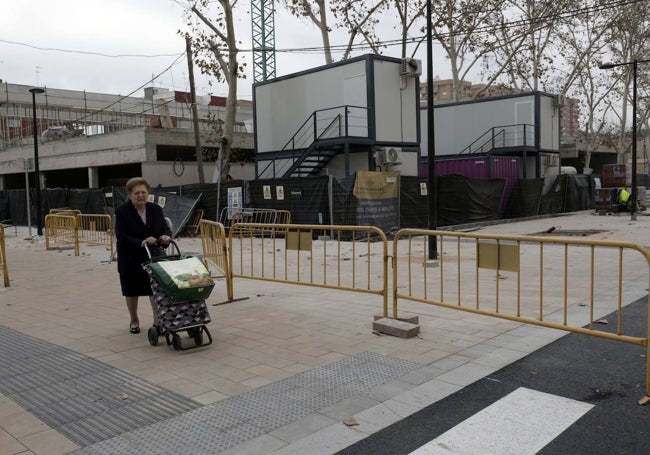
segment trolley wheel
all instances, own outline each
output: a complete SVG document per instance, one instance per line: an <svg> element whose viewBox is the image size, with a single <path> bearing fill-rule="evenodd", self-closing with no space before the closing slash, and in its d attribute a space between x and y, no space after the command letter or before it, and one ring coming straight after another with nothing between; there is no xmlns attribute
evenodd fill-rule
<svg viewBox="0 0 650 455"><path fill-rule="evenodd" d="M148 329L147 335L148 333L148 339L149 343L153 346L156 346L158 343L158 339L159 335L157 327L153 326Z"/></svg>
<svg viewBox="0 0 650 455"><path fill-rule="evenodd" d="M173 348L176 350L181 350L182 348L182 343L180 335L176 333L175 332L172 336L172 340Z"/></svg>
<svg viewBox="0 0 650 455"><path fill-rule="evenodd" d="M196 331L193 336L196 346L201 346L203 343L203 332L202 328L197 328Z"/></svg>

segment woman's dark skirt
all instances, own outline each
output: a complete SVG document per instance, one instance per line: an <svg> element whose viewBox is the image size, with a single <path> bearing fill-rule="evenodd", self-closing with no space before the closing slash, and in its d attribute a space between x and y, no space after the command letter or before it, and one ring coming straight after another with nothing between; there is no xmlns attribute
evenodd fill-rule
<svg viewBox="0 0 650 455"><path fill-rule="evenodd" d="M119 273L121 287L122 291L122 295L127 297L134 296L149 296L153 294L149 278L144 269L140 269L138 272L134 271L131 273Z"/></svg>

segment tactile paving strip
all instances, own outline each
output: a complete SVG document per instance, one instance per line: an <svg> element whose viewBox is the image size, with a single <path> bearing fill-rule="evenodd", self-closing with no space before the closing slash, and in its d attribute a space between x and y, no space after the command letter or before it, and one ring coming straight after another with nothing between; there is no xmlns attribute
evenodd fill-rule
<svg viewBox="0 0 650 455"><path fill-rule="evenodd" d="M125 454L215 454L272 431L349 398L422 367L418 363L400 360L379 354L365 352L229 398L153 425L141 428L79 450L74 455Z"/></svg>
<svg viewBox="0 0 650 455"><path fill-rule="evenodd" d="M0 393L13 400L45 423L81 446L85 446L112 438L131 430L159 422L200 407L199 403L79 353L0 326Z"/></svg>

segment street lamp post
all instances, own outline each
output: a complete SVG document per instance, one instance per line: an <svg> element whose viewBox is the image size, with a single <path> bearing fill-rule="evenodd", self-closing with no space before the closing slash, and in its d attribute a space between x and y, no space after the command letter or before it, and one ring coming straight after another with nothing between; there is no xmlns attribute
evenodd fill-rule
<svg viewBox="0 0 650 455"><path fill-rule="evenodd" d="M645 63L650 62L650 59L642 60L633 59L633 61L621 63L606 63L599 66L600 69L610 69L622 66L627 66L632 65L633 70L632 81L633 86L632 101L632 145L631 186L631 194L632 204L630 209L631 213L631 220L634 221L637 219L636 209L637 211L637 136L637 68L639 63Z"/></svg>
<svg viewBox="0 0 650 455"><path fill-rule="evenodd" d="M426 8L427 24L426 38L427 42L427 138L428 151L427 153L428 159L428 197L429 203L428 207L429 215L428 226L431 231L437 229L437 185L435 172L435 145L434 122L433 89L433 62L432 39L432 0L427 0ZM431 235L428 240L428 259L433 260L438 260L437 240L436 236Z"/></svg>
<svg viewBox="0 0 650 455"><path fill-rule="evenodd" d="M36 94L41 94L46 91L42 88L35 87L28 90L32 95L33 121L34 149L34 160L35 182L36 206L37 230L37 235L42 237L43 233L42 219L41 212L41 195L40 180L39 167L38 144L37 118L36 111Z"/></svg>

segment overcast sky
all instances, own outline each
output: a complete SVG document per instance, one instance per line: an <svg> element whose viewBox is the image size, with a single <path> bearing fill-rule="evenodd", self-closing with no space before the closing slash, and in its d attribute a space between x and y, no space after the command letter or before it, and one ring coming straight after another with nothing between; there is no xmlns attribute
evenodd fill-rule
<svg viewBox="0 0 650 455"><path fill-rule="evenodd" d="M184 39L176 32L184 27L182 12L171 0L81 0L58 2L47 0L3 0L3 8L0 17L0 79L10 83L123 95L143 96L141 86L152 86L151 79L162 73L152 84L173 90L189 91L187 60L183 57L177 58L186 51ZM321 46L320 33L309 23L300 21L279 10L276 12L275 31L276 49L292 49L309 46ZM280 76L324 64L323 54L312 54L277 52L276 57L276 75ZM250 1L239 2L246 13L238 23L238 37L244 49L251 47ZM252 57L249 53L242 59L248 63L248 78L239 82L239 99L252 99ZM197 94L227 95L225 87L209 87L207 78L195 70ZM332 45L346 44L347 36L332 36ZM399 56L399 47L383 51L386 56ZM389 27L382 39L393 39L397 37ZM425 45L417 56L426 64Z"/></svg>

